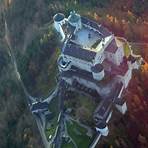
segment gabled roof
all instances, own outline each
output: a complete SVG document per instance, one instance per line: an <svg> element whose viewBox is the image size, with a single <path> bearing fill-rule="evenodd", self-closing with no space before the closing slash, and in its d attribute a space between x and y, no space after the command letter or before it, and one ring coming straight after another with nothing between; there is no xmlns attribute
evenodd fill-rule
<svg viewBox="0 0 148 148"><path fill-rule="evenodd" d="M94 113L94 118L99 120L103 120L106 121L106 119L107 119L110 112L111 112L112 106L112 102L111 102L107 100L102 100L101 102L96 109Z"/></svg>
<svg viewBox="0 0 148 148"><path fill-rule="evenodd" d="M96 53L92 51L88 50L86 50L80 47L80 46L73 43L69 43L71 42L67 43L68 44L64 47L63 51L63 54L71 56L82 60L91 62L94 58L95 60Z"/></svg>
<svg viewBox="0 0 148 148"><path fill-rule="evenodd" d="M111 73L117 75L125 76L125 75L129 69L127 61L127 59L123 59L123 62L118 66L112 66L112 70Z"/></svg>
<svg viewBox="0 0 148 148"><path fill-rule="evenodd" d="M103 122L100 122L96 124L97 128L102 129L104 129L106 127L106 123L102 121Z"/></svg>
<svg viewBox="0 0 148 148"><path fill-rule="evenodd" d="M70 12L70 16L69 16L68 20L70 23L74 23L78 22L81 18L79 14L78 15L75 11L71 11L73 12Z"/></svg>
<svg viewBox="0 0 148 148"><path fill-rule="evenodd" d="M109 52L114 53L116 52L118 48L116 42L114 38L106 48L105 51Z"/></svg>
<svg viewBox="0 0 148 148"><path fill-rule="evenodd" d="M33 104L31 110L31 111L42 110L47 110L49 105L48 104L47 102L37 102Z"/></svg>
<svg viewBox="0 0 148 148"><path fill-rule="evenodd" d="M54 20L58 22L62 21L65 17L64 15L65 14L59 13L54 16Z"/></svg>
<svg viewBox="0 0 148 148"><path fill-rule="evenodd" d="M118 105L122 105L126 102L125 98L116 98L114 102L114 103Z"/></svg>
<svg viewBox="0 0 148 148"><path fill-rule="evenodd" d="M92 67L91 68L92 72L97 73L101 72L103 69L104 69L102 64L97 64Z"/></svg>
<svg viewBox="0 0 148 148"><path fill-rule="evenodd" d="M81 16L81 19L82 23L88 25L93 28L99 31L101 33L99 34L103 36L101 37L106 37L112 34L109 30L101 25L98 25L98 23L89 19L85 17Z"/></svg>

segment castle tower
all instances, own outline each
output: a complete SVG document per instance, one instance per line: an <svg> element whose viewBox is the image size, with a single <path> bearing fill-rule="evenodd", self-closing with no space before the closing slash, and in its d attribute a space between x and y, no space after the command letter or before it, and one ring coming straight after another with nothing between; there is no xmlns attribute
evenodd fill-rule
<svg viewBox="0 0 148 148"><path fill-rule="evenodd" d="M92 72L93 76L94 79L99 81L103 79L105 74L104 73L104 69L102 64L96 64L95 66L91 67Z"/></svg>
<svg viewBox="0 0 148 148"><path fill-rule="evenodd" d="M64 14L60 13L56 13L58 14L54 15L53 20L54 18L54 27L57 31L58 32L59 32L62 38L61 41L63 42L65 39L65 34L62 28L62 25L66 24L65 23L65 18Z"/></svg>
<svg viewBox="0 0 148 148"><path fill-rule="evenodd" d="M58 59L58 67L60 71L66 71L70 69L71 67L71 62L65 57L64 56L60 56Z"/></svg>
<svg viewBox="0 0 148 148"><path fill-rule="evenodd" d="M125 114L127 110L127 106L126 102L124 98L117 98L115 101L115 106L117 109L117 110L123 114Z"/></svg>
<svg viewBox="0 0 148 148"><path fill-rule="evenodd" d="M100 132L102 134L100 135L107 136L109 132L109 131L108 127L105 122L101 122L97 124L96 130Z"/></svg>
<svg viewBox="0 0 148 148"><path fill-rule="evenodd" d="M77 31L80 29L81 29L82 26L81 21L81 16L74 11L71 11L70 14L69 18L68 16L68 21L70 25L76 28L76 32Z"/></svg>

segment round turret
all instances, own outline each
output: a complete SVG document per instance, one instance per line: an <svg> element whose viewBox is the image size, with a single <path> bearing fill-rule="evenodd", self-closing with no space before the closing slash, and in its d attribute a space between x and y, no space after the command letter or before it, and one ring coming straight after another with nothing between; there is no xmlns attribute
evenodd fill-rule
<svg viewBox="0 0 148 148"><path fill-rule="evenodd" d="M58 14L54 15L53 19L54 21L54 27L57 31L58 32L59 32L62 38L61 40L64 41L65 37L64 30L63 32L62 25L65 24L65 18L64 14L60 13L56 13Z"/></svg>
<svg viewBox="0 0 148 148"><path fill-rule="evenodd" d="M61 22L65 19L65 15L61 13L57 13L56 16L55 14L53 18L55 22L59 22L60 23Z"/></svg>
<svg viewBox="0 0 148 148"><path fill-rule="evenodd" d="M107 136L109 132L109 131L108 127L105 122L101 122L97 124L96 129L98 131L102 134L100 135Z"/></svg>
<svg viewBox="0 0 148 148"><path fill-rule="evenodd" d="M70 16L68 17L68 21L71 26L76 27L76 30L80 29L82 24L81 23L81 16L74 11L72 11L71 13L70 11Z"/></svg>
<svg viewBox="0 0 148 148"><path fill-rule="evenodd" d="M92 65L91 69L93 76L94 79L98 80L102 80L104 77L104 69L102 64L97 64L93 66Z"/></svg>
<svg viewBox="0 0 148 148"><path fill-rule="evenodd" d="M70 69L71 67L71 61L70 61L65 57L61 56L59 57L57 63L58 61L58 66L60 71L66 71Z"/></svg>

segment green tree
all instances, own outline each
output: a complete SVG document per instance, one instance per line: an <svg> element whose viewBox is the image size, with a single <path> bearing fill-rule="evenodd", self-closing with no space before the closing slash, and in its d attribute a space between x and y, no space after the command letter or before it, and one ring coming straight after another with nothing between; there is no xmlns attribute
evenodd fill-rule
<svg viewBox="0 0 148 148"><path fill-rule="evenodd" d="M92 0L90 1L93 6L103 7L107 7L110 3L110 0Z"/></svg>

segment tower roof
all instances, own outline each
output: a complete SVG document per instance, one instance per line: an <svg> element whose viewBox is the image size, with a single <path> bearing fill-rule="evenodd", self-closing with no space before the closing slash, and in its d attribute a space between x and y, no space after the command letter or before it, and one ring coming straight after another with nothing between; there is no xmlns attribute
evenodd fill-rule
<svg viewBox="0 0 148 148"><path fill-rule="evenodd" d="M106 127L106 123L102 121L102 122L97 123L96 126L100 129L104 129Z"/></svg>
<svg viewBox="0 0 148 148"><path fill-rule="evenodd" d="M69 19L68 17L69 22L74 23L78 22L80 19L81 18L79 14L78 14L74 11L70 12L70 14Z"/></svg>
<svg viewBox="0 0 148 148"><path fill-rule="evenodd" d="M53 17L55 21L59 22L63 20L65 17L65 15L61 13L57 13L57 14L53 16L55 17Z"/></svg>
<svg viewBox="0 0 148 148"><path fill-rule="evenodd" d="M97 64L92 67L91 68L92 72L97 73L101 72L103 69L104 69L102 64Z"/></svg>
<svg viewBox="0 0 148 148"><path fill-rule="evenodd" d="M109 44L105 50L105 51L109 52L114 53L118 50L118 47L116 43L115 39L113 39L110 44Z"/></svg>
<svg viewBox="0 0 148 148"><path fill-rule="evenodd" d="M39 110L47 110L49 105L48 104L47 102L37 102L33 104L31 109L32 111Z"/></svg>

